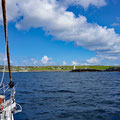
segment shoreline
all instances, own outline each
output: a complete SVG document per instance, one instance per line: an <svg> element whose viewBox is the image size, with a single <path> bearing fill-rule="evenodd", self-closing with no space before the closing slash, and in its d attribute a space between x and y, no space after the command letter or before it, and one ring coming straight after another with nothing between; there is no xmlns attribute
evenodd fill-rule
<svg viewBox="0 0 120 120"><path fill-rule="evenodd" d="M48 67L50 66L46 66L44 67L19 67L21 68L16 67L12 67L11 73L12 71L12 73L19 72L120 72L120 66L111 66L113 67L109 66L87 66L89 67L83 66L76 66L76 69L74 69L70 66L65 66L67 67L61 66L54 66ZM3 69L0 69L0 72L3 73ZM6 72L7 74L8 70L7 68L5 72Z"/></svg>
<svg viewBox="0 0 120 120"><path fill-rule="evenodd" d="M75 73L80 72L120 72L120 71L67 71L69 70L61 71L57 71L53 70L55 71L49 70L44 71L40 70L42 71L13 71L10 73L23 73L36 72L72 72L70 73L77 72ZM8 71L4 72L7 73L8 73ZM2 72L0 71L0 73L4 73Z"/></svg>
<svg viewBox="0 0 120 120"><path fill-rule="evenodd" d="M11 73L20 72L25 72L23 73L27 72L25 73L30 72L70 72L70 70L62 70L64 71L60 70L62 71L52 70L41 70L37 71L11 71ZM1 70L0 73L3 73ZM4 72L7 73L8 73L8 71Z"/></svg>

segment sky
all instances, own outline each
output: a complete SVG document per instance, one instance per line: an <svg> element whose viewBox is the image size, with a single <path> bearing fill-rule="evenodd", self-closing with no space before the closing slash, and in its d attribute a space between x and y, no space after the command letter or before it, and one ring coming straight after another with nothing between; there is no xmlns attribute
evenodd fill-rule
<svg viewBox="0 0 120 120"><path fill-rule="evenodd" d="M120 8L120 0L6 0L7 6L8 33L11 63L12 65L21 66L36 66L57 65L120 65L120 12L119 14ZM0 7L0 64L4 64L4 61L6 61L5 54L5 44L2 13L1 6Z"/></svg>

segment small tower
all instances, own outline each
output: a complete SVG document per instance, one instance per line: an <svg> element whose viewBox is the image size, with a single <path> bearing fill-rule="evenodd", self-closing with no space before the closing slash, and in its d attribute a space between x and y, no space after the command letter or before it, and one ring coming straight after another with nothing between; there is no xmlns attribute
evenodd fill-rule
<svg viewBox="0 0 120 120"><path fill-rule="evenodd" d="M74 64L73 66L73 70L75 70L76 69Z"/></svg>

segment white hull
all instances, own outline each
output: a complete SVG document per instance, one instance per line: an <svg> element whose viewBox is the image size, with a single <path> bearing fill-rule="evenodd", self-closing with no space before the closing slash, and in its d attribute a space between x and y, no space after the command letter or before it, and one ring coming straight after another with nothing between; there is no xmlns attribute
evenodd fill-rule
<svg viewBox="0 0 120 120"><path fill-rule="evenodd" d="M22 107L18 104L15 104L17 103L12 101L14 100L9 99L11 100L8 100L4 103L2 105L3 108L1 112L0 113L0 120L14 120L13 114L15 114L22 111ZM15 106L19 106L19 110L15 110L18 108Z"/></svg>
<svg viewBox="0 0 120 120"><path fill-rule="evenodd" d="M13 115L12 113L11 116L11 117L0 119L1 120L14 120Z"/></svg>
<svg viewBox="0 0 120 120"><path fill-rule="evenodd" d="M3 110L1 112L0 116L0 120L14 120L13 115L15 113L16 107L16 103L14 102L13 104L11 100L9 100L7 101L4 103L3 102L2 108L3 106Z"/></svg>

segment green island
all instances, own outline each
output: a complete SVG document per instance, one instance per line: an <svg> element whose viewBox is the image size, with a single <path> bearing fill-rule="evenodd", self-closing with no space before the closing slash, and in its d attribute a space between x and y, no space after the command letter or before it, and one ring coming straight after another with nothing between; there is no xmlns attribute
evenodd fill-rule
<svg viewBox="0 0 120 120"><path fill-rule="evenodd" d="M73 71L73 66L11 66L11 71L14 72L35 72L50 71L70 71L74 72L74 70ZM111 71L109 70L114 71L120 71L120 67L118 66L75 66L75 70L76 70L75 72L81 72L82 71L77 71L77 70L81 70L83 71L82 72L86 71L90 70L89 71L95 70L93 71L104 71L108 70ZM4 67L2 66L0 66L0 72L2 72ZM8 72L8 68L7 65L5 71Z"/></svg>

